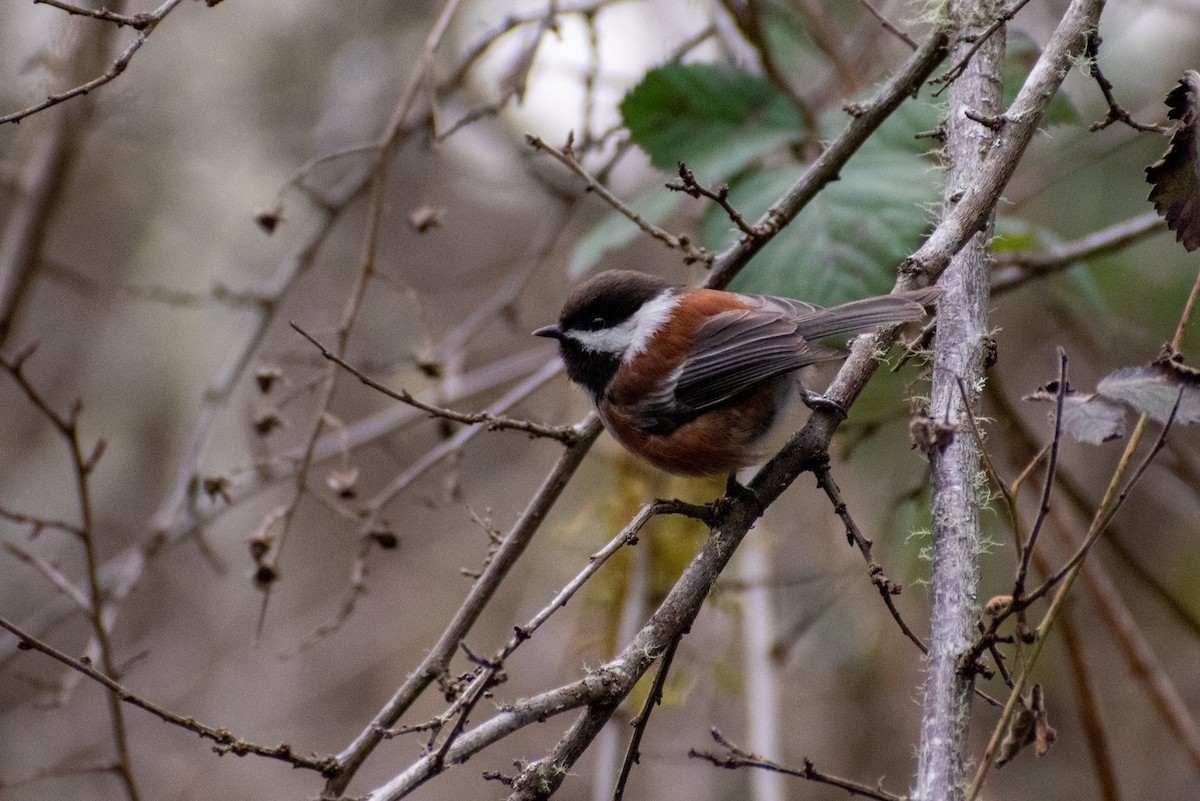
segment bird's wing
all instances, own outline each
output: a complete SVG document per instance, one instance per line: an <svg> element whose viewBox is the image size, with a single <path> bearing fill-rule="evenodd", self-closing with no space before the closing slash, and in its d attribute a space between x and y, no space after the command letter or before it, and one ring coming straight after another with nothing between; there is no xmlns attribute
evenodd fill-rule
<svg viewBox="0 0 1200 801"><path fill-rule="evenodd" d="M692 351L681 367L674 389L675 400L695 413L699 413L777 376L819 361L839 357L841 352L810 343L798 333L796 321L790 313L782 313L768 307L760 307L722 313L713 317L698 330Z"/></svg>
<svg viewBox="0 0 1200 801"><path fill-rule="evenodd" d="M742 296L750 303L746 309L726 312L715 316L698 330L693 348L680 370L674 389L675 399L695 414L719 404L767 380L818 362L841 357L845 351L823 347L818 343L825 338L871 331L881 326L917 320L925 315L925 305L932 303L941 292L936 289L925 289L869 298L826 309L803 301L768 296Z"/></svg>

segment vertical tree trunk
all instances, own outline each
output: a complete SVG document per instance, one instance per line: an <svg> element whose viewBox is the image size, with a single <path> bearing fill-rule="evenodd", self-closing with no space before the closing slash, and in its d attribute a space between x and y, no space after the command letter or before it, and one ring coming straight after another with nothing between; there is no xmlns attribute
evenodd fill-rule
<svg viewBox="0 0 1200 801"><path fill-rule="evenodd" d="M927 665L915 798L927 801L963 798L965 749L974 677L959 673L956 657L972 642L979 611L977 595L979 498L984 490L978 448L967 417L965 403L976 405L982 383L986 340L992 222L953 257L940 282L944 290L939 310L929 417L936 423L948 426L954 437L944 449L932 451L933 521L931 637ZM967 115L986 120L999 114L1005 33L1001 27L978 48L966 69L951 85L945 126L947 169L944 203L948 213L973 180L997 132ZM961 0L948 5L954 39L948 64L957 64L978 41L983 32L1003 11L1002 3L991 0Z"/></svg>

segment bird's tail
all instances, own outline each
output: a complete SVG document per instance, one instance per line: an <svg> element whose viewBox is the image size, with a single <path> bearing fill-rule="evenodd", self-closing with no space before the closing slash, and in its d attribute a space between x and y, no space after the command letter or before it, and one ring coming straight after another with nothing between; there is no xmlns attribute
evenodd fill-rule
<svg viewBox="0 0 1200 801"><path fill-rule="evenodd" d="M829 308L814 308L796 319L797 333L811 343L834 336L862 334L883 326L915 321L926 317L926 307L933 304L943 292L937 286L887 295L872 297Z"/></svg>

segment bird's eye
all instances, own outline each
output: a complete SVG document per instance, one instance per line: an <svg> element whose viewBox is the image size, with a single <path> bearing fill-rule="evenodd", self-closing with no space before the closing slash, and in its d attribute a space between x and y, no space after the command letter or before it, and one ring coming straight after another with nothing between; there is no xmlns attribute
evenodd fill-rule
<svg viewBox="0 0 1200 801"><path fill-rule="evenodd" d="M601 316L595 316L589 320L587 326L588 330L593 330L591 331L599 330L605 327L606 323L605 318Z"/></svg>

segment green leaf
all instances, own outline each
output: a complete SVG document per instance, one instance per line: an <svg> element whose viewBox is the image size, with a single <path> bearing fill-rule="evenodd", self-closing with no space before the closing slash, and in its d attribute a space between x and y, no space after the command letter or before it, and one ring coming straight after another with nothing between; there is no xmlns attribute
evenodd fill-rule
<svg viewBox="0 0 1200 801"><path fill-rule="evenodd" d="M579 240L572 254L568 270L569 276L574 280L594 266L609 252L627 246L641 233L640 229L624 215L613 210ZM629 203L629 207L645 220L656 225L661 223L672 214L684 197L682 193L669 191L659 187Z"/></svg>
<svg viewBox="0 0 1200 801"><path fill-rule="evenodd" d="M1006 55L1004 71L1004 84L1003 105L1007 108L1016 97L1041 53L1041 49L1029 36L1019 31L1010 29L1006 41ZM1076 125L1082 122L1079 112L1069 100L1060 92L1053 97L1047 107L1040 124L1047 126L1060 125Z"/></svg>
<svg viewBox="0 0 1200 801"><path fill-rule="evenodd" d="M897 264L916 248L930 225L929 206L939 198L938 173L921 154L926 145L912 137L915 132L934 127L937 114L932 106L909 103L872 137L843 169L840 179L827 187L741 273L731 287L736 290L791 296L829 305L891 290ZM745 218L753 220L766 211L801 176L804 166L791 166L753 174L732 184L730 202ZM706 213L703 230L705 244L715 250L728 244L733 226L719 207Z"/></svg>
<svg viewBox="0 0 1200 801"><path fill-rule="evenodd" d="M802 121L794 107L765 80L742 70L717 65L673 63L650 71L625 97L619 108L633 141L647 153L655 167L673 171L679 161L685 163L705 181L724 180L755 159L798 138Z"/></svg>

